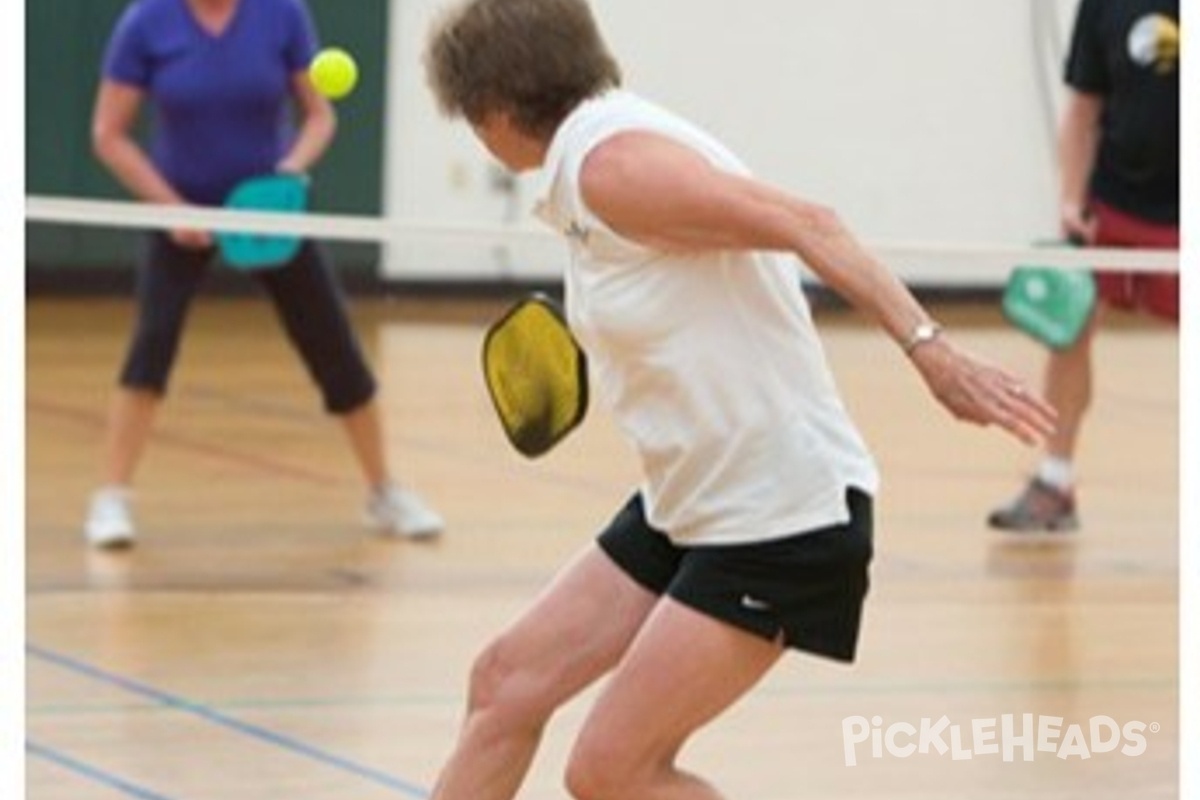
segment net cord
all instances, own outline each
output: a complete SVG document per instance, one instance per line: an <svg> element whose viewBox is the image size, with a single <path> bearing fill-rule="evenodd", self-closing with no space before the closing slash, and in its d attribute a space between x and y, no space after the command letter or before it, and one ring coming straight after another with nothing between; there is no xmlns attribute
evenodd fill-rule
<svg viewBox="0 0 1200 800"><path fill-rule="evenodd" d="M296 235L324 240L398 243L416 239L483 241L496 244L528 242L553 243L557 235L545 228L519 224L490 225L310 212L301 213L258 212L194 206L154 204L131 201L85 199L44 195L27 195L25 207L26 222L68 224L110 228L161 229L184 228L264 234ZM1069 269L1111 269L1142 272L1178 272L1180 251L1164 249L1074 247L1065 245L1015 246L1010 244L877 241L863 244L880 259L961 258L990 264L1005 272L1020 263Z"/></svg>

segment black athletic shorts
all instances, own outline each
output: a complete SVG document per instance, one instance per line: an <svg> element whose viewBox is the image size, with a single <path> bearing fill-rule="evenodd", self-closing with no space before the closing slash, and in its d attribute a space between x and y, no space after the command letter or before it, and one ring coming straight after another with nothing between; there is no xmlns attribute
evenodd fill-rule
<svg viewBox="0 0 1200 800"><path fill-rule="evenodd" d="M709 616L773 641L779 640L788 647L844 661L854 660L864 602L869 586L868 567L872 557L872 501L869 495L851 487L846 493L851 519L846 523L768 541L739 545L679 546L647 522L640 494L633 497L596 539L600 547L629 577L656 594L664 594Z"/></svg>

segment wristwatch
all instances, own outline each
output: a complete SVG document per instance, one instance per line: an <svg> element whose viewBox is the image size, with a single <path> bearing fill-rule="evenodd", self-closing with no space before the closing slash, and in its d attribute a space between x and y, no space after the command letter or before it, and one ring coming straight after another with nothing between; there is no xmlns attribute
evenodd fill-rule
<svg viewBox="0 0 1200 800"><path fill-rule="evenodd" d="M930 321L921 323L915 326L902 345L903 352L907 355L911 355L918 347L937 338L942 333L942 326L935 322Z"/></svg>

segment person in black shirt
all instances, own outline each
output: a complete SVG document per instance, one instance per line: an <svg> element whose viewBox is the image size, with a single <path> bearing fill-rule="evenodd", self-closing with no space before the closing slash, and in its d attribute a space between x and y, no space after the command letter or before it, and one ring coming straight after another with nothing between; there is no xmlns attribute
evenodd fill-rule
<svg viewBox="0 0 1200 800"><path fill-rule="evenodd" d="M1061 232L1071 240L1105 247L1179 248L1179 152L1179 0L1082 0L1078 8L1066 70L1068 99L1059 134ZM993 511L987 520L993 528L1023 531L1075 529L1077 522L1072 464L1082 421L1091 399L1092 371L1091 345L1099 315L1095 314L1076 344L1051 352L1046 369L1044 395L1059 413L1057 433L1048 440L1042 464L1021 494L1009 505ZM1150 314L1179 324L1179 274L1100 272L1096 276L1100 307L1107 306Z"/></svg>

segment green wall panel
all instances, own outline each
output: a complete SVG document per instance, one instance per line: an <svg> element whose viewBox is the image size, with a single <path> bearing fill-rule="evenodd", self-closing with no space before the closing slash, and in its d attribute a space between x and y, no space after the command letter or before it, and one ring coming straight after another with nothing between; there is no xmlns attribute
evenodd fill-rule
<svg viewBox="0 0 1200 800"><path fill-rule="evenodd" d="M125 198L129 197L92 155L89 138L90 117L102 53L111 29L127 0L26 0L26 193L98 198ZM325 212L377 215L382 209L384 94L388 0L308 0L324 45L339 45L353 53L361 68L358 90L338 103L339 129L337 139L314 173L313 208ZM128 231L47 224L26 225L26 254L30 270L128 266L136 250L137 235ZM373 268L378 260L378 246L367 243L336 243L329 245L340 268Z"/></svg>

